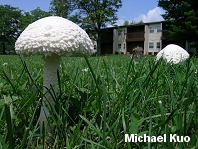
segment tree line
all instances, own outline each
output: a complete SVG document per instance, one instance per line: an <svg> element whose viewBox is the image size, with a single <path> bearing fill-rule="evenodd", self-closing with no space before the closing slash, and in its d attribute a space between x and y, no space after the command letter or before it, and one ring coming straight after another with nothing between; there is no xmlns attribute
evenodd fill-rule
<svg viewBox="0 0 198 149"><path fill-rule="evenodd" d="M1 51L4 55L6 53L6 49L14 49L14 44L16 40L22 31L31 23L41 18L52 15L49 13L51 12L46 12L40 9L39 7L29 12L25 12L19 9L20 8L13 7L9 5L0 5L0 39Z"/></svg>
<svg viewBox="0 0 198 149"><path fill-rule="evenodd" d="M138 22L133 21L133 19L130 23L128 20L124 20L123 26L133 25L138 24L144 24L144 22L142 20Z"/></svg>
<svg viewBox="0 0 198 149"><path fill-rule="evenodd" d="M116 23L118 10L122 5L122 0L53 0L50 2L49 11L46 12L40 9L39 7L29 12L26 12L18 8L7 5L0 5L0 48L5 55L6 51L6 47L14 48L14 44L16 40L23 30L31 23L41 18L53 15L56 16L60 16L68 19L76 23L89 33L92 33L91 37L97 41L97 45L100 45L101 37L101 29L105 27L110 24L113 25ZM97 51L100 55L100 47L101 46L97 46Z"/></svg>

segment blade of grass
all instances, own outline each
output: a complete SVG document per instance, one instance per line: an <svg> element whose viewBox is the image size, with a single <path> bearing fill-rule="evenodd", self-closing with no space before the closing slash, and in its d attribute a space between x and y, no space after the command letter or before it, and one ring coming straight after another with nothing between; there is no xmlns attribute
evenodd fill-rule
<svg viewBox="0 0 198 149"><path fill-rule="evenodd" d="M106 148L106 147L102 145L91 140L89 140L85 138L81 137L81 139L87 142L98 146L102 148Z"/></svg>
<svg viewBox="0 0 198 149"><path fill-rule="evenodd" d="M99 87L97 80L95 76L95 74L92 68L88 59L86 55L84 55L84 57L88 66L93 77L95 83L98 90L99 91L100 90Z"/></svg>
<svg viewBox="0 0 198 149"><path fill-rule="evenodd" d="M124 89L123 93L124 93L122 98L118 98L122 100L122 103L121 108L125 108L125 104L127 95L127 89L128 77L130 73L131 67L133 62L133 58L132 57L129 63L128 62L128 67L127 72L125 78L124 85Z"/></svg>
<svg viewBox="0 0 198 149"><path fill-rule="evenodd" d="M35 107L34 112L32 116L29 124L28 127L25 128L25 130L21 145L21 149L24 149L27 143L26 144L28 137L29 131L32 125L34 118L35 118L37 109L40 104L40 102L37 102L37 105Z"/></svg>
<svg viewBox="0 0 198 149"><path fill-rule="evenodd" d="M8 149L8 147L5 141L0 134L0 148L3 149Z"/></svg>
<svg viewBox="0 0 198 149"><path fill-rule="evenodd" d="M149 135L151 138L152 126L152 116L150 110L149 113L149 123L150 121L149 126ZM152 148L151 147L151 143L152 142L148 141L148 149Z"/></svg>
<svg viewBox="0 0 198 149"><path fill-rule="evenodd" d="M45 135L46 137L45 132L45 125L43 120L42 127L42 143L43 149L45 149Z"/></svg>
<svg viewBox="0 0 198 149"><path fill-rule="evenodd" d="M103 94L103 142L105 146L106 144L106 134L105 136L106 128L106 99L107 101L106 93L106 89L104 83L104 79L105 78L101 77L102 82Z"/></svg>
<svg viewBox="0 0 198 149"><path fill-rule="evenodd" d="M15 148L15 144L13 130L13 126L11 118L10 106L8 102L6 100L4 104L5 108L6 120L7 124L8 136L9 143L9 147L10 149L14 149Z"/></svg>
<svg viewBox="0 0 198 149"><path fill-rule="evenodd" d="M97 128L89 121L84 117L81 115L80 116L92 129L102 138L103 138L103 134L100 132L98 128Z"/></svg>
<svg viewBox="0 0 198 149"><path fill-rule="evenodd" d="M24 134L21 145L21 149L24 149L26 145L26 143L28 136L29 132L29 128L27 127L26 126L24 133Z"/></svg>

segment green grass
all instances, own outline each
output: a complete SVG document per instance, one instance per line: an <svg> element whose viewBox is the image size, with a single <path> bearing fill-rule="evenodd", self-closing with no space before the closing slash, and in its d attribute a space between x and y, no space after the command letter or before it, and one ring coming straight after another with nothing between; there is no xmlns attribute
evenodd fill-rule
<svg viewBox="0 0 198 149"><path fill-rule="evenodd" d="M43 67L44 63L41 56L36 56L26 57L21 59L17 56L5 55L7 56L0 55L0 148L56 148L79 149L96 149L105 148L109 149L160 148L166 149L171 148L178 148L182 149L198 147L198 99L198 63L196 58L192 58L185 62L178 65L173 65L167 64L163 61L155 62L154 57L148 56L138 59L132 59L126 55L113 55L84 58L85 57L63 57L59 74L59 80L57 85L58 91L55 96L56 106L51 112L50 123L54 128L53 134L40 135L38 119L40 112L40 104L43 97L42 89L43 75ZM187 143L170 142L167 137L167 142L148 143L125 143L124 136L125 133L132 134L158 136L165 134L176 134L179 136L190 136L191 140ZM88 73L82 70L88 67Z"/></svg>

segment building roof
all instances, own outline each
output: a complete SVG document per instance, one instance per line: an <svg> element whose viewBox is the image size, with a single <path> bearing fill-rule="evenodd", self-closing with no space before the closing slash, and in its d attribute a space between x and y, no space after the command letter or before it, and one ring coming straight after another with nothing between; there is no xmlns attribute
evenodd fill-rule
<svg viewBox="0 0 198 149"><path fill-rule="evenodd" d="M137 24L127 25L117 25L110 27L103 28L105 29L109 29L113 28L111 29L118 28L130 27L137 26L142 26L152 24L157 24L165 22L169 22L164 20L163 21L159 21L151 22L142 23L138 24L137 22Z"/></svg>

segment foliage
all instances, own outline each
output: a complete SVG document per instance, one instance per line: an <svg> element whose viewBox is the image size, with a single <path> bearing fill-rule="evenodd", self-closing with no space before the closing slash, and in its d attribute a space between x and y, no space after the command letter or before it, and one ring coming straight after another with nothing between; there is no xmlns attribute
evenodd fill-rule
<svg viewBox="0 0 198 149"><path fill-rule="evenodd" d="M142 20L138 22L133 21L129 22L130 21L125 20L123 24L124 26L137 24L143 24L144 22Z"/></svg>
<svg viewBox="0 0 198 149"><path fill-rule="evenodd" d="M35 22L35 21L48 16L51 16L51 13L49 12L44 11L40 9L40 7L35 8L37 9L32 10L29 12L23 12L23 13L20 19L20 25L22 32L30 23Z"/></svg>
<svg viewBox="0 0 198 149"><path fill-rule="evenodd" d="M168 64L163 61L156 62L153 57L146 56L140 59L134 59L129 56L123 55L113 56L107 55L103 57L89 57L91 58L74 57L62 58L61 68L58 74L58 92L54 97L57 102L56 108L50 110L52 116L49 120L54 127L54 133L46 137L41 137L39 130L38 119L40 107L40 102L43 97L42 92L43 63L41 56L24 58L21 60L16 56L1 56L0 61L0 142L0 147L5 149L10 148L15 144L15 148L70 148L74 149L87 148L129 149L134 148L197 148L198 129L197 126L198 103L197 99L198 95L197 89L198 85L198 76L197 59L192 58L187 61L177 65ZM167 137L167 142L145 143L124 143L124 135L125 133L142 135L144 134L157 136L167 134L188 135L191 139L189 143L170 142Z"/></svg>
<svg viewBox="0 0 198 149"><path fill-rule="evenodd" d="M52 0L50 3L50 10L53 15L59 16L64 18L68 18L72 11L74 10L72 8L73 4L72 6L72 1L70 0Z"/></svg>
<svg viewBox="0 0 198 149"><path fill-rule="evenodd" d="M181 0L183 1L177 0L159 0L158 5L158 6L164 8L162 9L166 10L165 14L162 15L164 19L170 21L171 23L171 25L169 27L169 33L173 38L175 40L190 41L190 42L194 41L198 41L198 26L197 28L198 22L198 10L197 12L198 1L192 0Z"/></svg>
<svg viewBox="0 0 198 149"><path fill-rule="evenodd" d="M41 10L39 7L29 12L25 12L19 9L20 8L13 7L9 5L0 5L0 43L2 47L3 54L6 54L6 49L14 49L14 44L16 40L22 31L31 23L35 21L44 17L46 17L52 15L48 12Z"/></svg>
<svg viewBox="0 0 198 149"><path fill-rule="evenodd" d="M141 20L142 21L137 22L137 24L141 24L145 23Z"/></svg>
<svg viewBox="0 0 198 149"><path fill-rule="evenodd" d="M75 2L74 4L73 0L52 0L50 3L50 13L53 15L62 17L67 19L71 21L77 23L75 24L80 24L81 16L81 14L76 13L73 11L77 8L75 8Z"/></svg>
<svg viewBox="0 0 198 149"><path fill-rule="evenodd" d="M19 23L21 15L21 10L15 7L13 7L9 5L0 5L0 44L2 44L3 50L4 55L6 51L6 45L13 46L13 44L19 35L20 34L19 29Z"/></svg>
<svg viewBox="0 0 198 149"><path fill-rule="evenodd" d="M125 20L123 24L125 26L129 25L129 21L127 20Z"/></svg>
<svg viewBox="0 0 198 149"><path fill-rule="evenodd" d="M116 23L115 21L117 20L117 16L116 14L118 10L122 5L122 1L120 0L74 0L75 7L77 12L81 18L80 17L81 27L83 28L92 34L92 36L94 36L97 42L97 53L100 54L101 52L100 46L101 34L101 29L106 27L109 23L110 24L114 25Z"/></svg>
<svg viewBox="0 0 198 149"><path fill-rule="evenodd" d="M103 34L101 30L107 26L107 24L111 24L113 25L117 19L117 15L116 14L118 10L122 5L121 0L70 0L52 0L50 4L51 5L50 9L53 15L57 15L68 19L78 24L89 33L90 37L97 42L97 53L99 54L101 53L100 46L100 42L102 34Z"/></svg>

